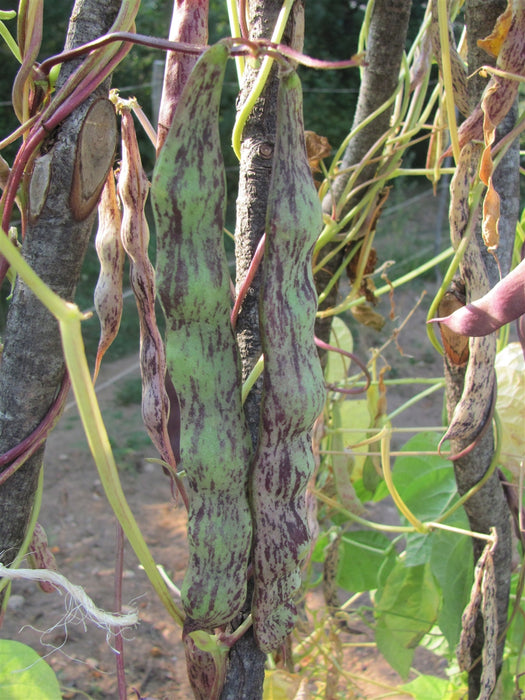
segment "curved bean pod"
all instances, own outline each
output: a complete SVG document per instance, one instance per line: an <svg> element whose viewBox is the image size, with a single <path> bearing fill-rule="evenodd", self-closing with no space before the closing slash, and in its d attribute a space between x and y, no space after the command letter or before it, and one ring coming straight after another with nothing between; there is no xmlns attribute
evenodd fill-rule
<svg viewBox="0 0 525 700"><path fill-rule="evenodd" d="M259 441L251 479L251 496L254 525L254 595L252 611L254 630L259 647L267 653L281 644L294 625L296 609L293 599L301 583L300 564L309 551L311 537L308 526L305 491L315 467L310 435L314 422L322 411L325 399L324 380L314 340L314 326L317 304L311 261L312 250L322 227L321 205L312 177L305 149L300 80L294 71L282 76L279 95L276 143L266 222L266 243L261 297L260 326L265 365Z"/></svg>
<svg viewBox="0 0 525 700"><path fill-rule="evenodd" d="M431 319L431 322L439 322L459 334L473 337L487 335L496 331L502 326L517 319L525 313L525 261L522 262L485 294L481 297L458 309L448 316Z"/></svg>
<svg viewBox="0 0 525 700"><path fill-rule="evenodd" d="M95 239L95 245L100 264L100 271L94 294L94 306L100 321L101 331L94 369L94 380L98 375L101 361L103 356L117 335L120 325L123 307L122 280L124 267L125 253L120 238L121 214L117 200L114 173L111 169L103 189L98 209L98 227Z"/></svg>
<svg viewBox="0 0 525 700"><path fill-rule="evenodd" d="M122 244L130 260L130 281L136 300L140 324L140 357L142 384L142 413L144 424L153 443L175 478L175 459L168 433L169 400L165 388L166 362L164 344L157 326L155 311L155 272L148 256L149 230L144 211L144 207L149 191L149 183L141 164L140 155L131 110L124 108L122 112L122 158L118 189L123 207L121 234Z"/></svg>
<svg viewBox="0 0 525 700"><path fill-rule="evenodd" d="M229 275L223 241L225 205L225 176L218 125L219 104L229 49L224 42L208 48L195 65L177 107L171 127L157 162L152 182L152 199L157 229L157 274L158 292L166 317L166 343L168 371L178 397L180 412L180 468L186 472L189 500L188 526L189 564L181 589L182 601L188 617L185 629L209 629L224 625L236 615L245 600L248 561L251 542L251 518L247 492L247 472L251 457L251 445L241 405L241 378L237 347L230 321L230 296Z"/></svg>

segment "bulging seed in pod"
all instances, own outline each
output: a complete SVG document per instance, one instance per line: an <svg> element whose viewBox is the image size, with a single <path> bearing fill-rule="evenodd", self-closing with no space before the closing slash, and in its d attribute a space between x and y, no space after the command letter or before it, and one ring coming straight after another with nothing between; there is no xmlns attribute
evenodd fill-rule
<svg viewBox="0 0 525 700"><path fill-rule="evenodd" d="M251 542L251 517L247 492L247 472L251 456L251 446L241 404L241 379L238 352L230 320L230 282L223 238L225 203L225 175L218 125L220 98L229 49L225 42L208 48L195 65L177 107L152 179L152 200L157 230L157 288L166 318L166 347L168 371L179 404L179 466L186 474L189 502L188 525L189 563L181 589L182 601L192 630L206 630L226 624L237 614L245 600L248 562Z"/></svg>
<svg viewBox="0 0 525 700"><path fill-rule="evenodd" d="M300 80L293 71L281 77L279 93L276 142L266 221L266 242L260 310L260 326L265 365L259 442L253 465L251 481L251 499L254 524L254 595L252 609L254 631L259 647L268 653L281 644L294 625L296 611L294 598L301 584L300 567L311 546L306 503L306 489L315 467L310 435L314 422L322 411L325 399L324 380L314 340L314 325L317 308L317 298L313 281L311 258L312 250L322 226L321 206L312 177L305 148Z"/></svg>

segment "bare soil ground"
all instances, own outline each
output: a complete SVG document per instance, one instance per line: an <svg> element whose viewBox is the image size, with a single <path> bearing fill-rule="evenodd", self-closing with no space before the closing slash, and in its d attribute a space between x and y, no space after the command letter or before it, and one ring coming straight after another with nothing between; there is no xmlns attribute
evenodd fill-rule
<svg viewBox="0 0 525 700"><path fill-rule="evenodd" d="M114 609L113 572L115 557L115 519L105 497L87 445L74 403L71 399L57 428L48 441L45 460L45 486L40 521L45 528L60 571L73 583L81 585L98 606L109 611ZM145 434L138 404L122 405L118 400L118 391L124 382L138 375L138 360L132 356L103 367L97 385L100 405L119 465L122 482L129 503L157 563L162 564L175 582L180 585L187 560L184 507L173 502L168 481L159 467L145 460L156 455ZM114 654L103 631L79 619L64 623L66 599L58 594L44 594L34 583L19 581L14 583L8 612L0 636L26 642L44 656L57 673L65 698L116 698L117 694ZM126 606L138 608L140 625L126 634L125 661L130 698L145 697L160 700L189 700L192 696L186 678L185 663L179 628L168 616L152 589L133 552L127 547L125 551L123 600ZM376 698L392 691L401 681L373 647L371 633L362 622L356 621L357 632L340 631L339 640L357 645L343 652L343 668L353 679L344 681L337 697ZM394 345L384 354L400 375L409 371L413 376L438 376L440 371L439 359L428 354L424 333L424 308L418 308L398 339L404 355ZM440 424L441 398L439 394L403 415L403 425ZM424 650L418 650L416 660L420 671L442 674L442 661ZM396 295L398 320L387 322L394 328L415 303L418 295ZM360 331L358 350L364 354L369 346L377 342L372 333L365 329ZM392 395L390 409L418 391L422 387L410 387ZM318 594L311 594L306 604L319 614L322 603ZM390 306L385 298L379 309L387 316ZM392 511L383 515L388 519L396 516ZM409 697L399 693L388 697L403 698Z"/></svg>

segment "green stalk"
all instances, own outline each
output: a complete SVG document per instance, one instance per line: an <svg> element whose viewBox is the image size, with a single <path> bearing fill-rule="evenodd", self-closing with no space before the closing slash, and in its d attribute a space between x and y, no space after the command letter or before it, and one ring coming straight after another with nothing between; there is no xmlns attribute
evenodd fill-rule
<svg viewBox="0 0 525 700"><path fill-rule="evenodd" d="M445 380L443 379L442 381L429 387L421 392L417 394L393 411L387 416L386 420L391 421L395 417L407 409L421 400L441 389L445 386Z"/></svg>
<svg viewBox="0 0 525 700"><path fill-rule="evenodd" d="M390 444L391 428L386 425L381 437L381 463L385 480L388 490L394 501L398 509L412 525L416 531L422 534L427 534L429 530L428 526L424 524L415 516L402 499L393 482L390 460Z"/></svg>
<svg viewBox="0 0 525 700"><path fill-rule="evenodd" d="M266 55L263 60L254 84L250 93L238 115L233 129L232 138L232 144L234 151L240 160L240 153L242 134L244 127L256 101L262 92L268 78L274 59ZM290 12L295 0L284 0L283 5L279 14L271 39L271 43L280 43L283 35Z"/></svg>
<svg viewBox="0 0 525 700"><path fill-rule="evenodd" d="M391 285L384 285L374 292L375 296L381 296L391 291L391 286L396 288L408 282L422 274L453 255L454 251L451 246L444 251L416 268L408 273L393 281ZM363 303L367 300L362 296L356 299L346 300L335 307L318 312L317 317L322 318L339 314L355 306Z"/></svg>
<svg viewBox="0 0 525 700"><path fill-rule="evenodd" d="M264 356L261 354L253 368L243 384L241 397L243 405L248 395L259 377L262 373L264 369Z"/></svg>
<svg viewBox="0 0 525 700"><path fill-rule="evenodd" d="M7 46L19 63L22 63L22 60L19 48L15 40L5 25L3 20L8 20L16 17L16 11L12 10L13 11L0 11L0 35L4 40Z"/></svg>
<svg viewBox="0 0 525 700"><path fill-rule="evenodd" d="M459 163L460 151L455 110L450 53L448 27L447 0L438 0L438 11L439 31L441 50L443 81L445 88L445 100L450 136L455 162Z"/></svg>
<svg viewBox="0 0 525 700"><path fill-rule="evenodd" d="M414 532L414 527L410 526L403 526L387 525L367 520L353 513L342 506L334 499L315 489L313 492L317 499L336 510L350 520L368 528L379 531L395 533L410 533Z"/></svg>
<svg viewBox="0 0 525 700"><path fill-rule="evenodd" d="M86 318L75 305L62 299L45 284L22 257L19 252L6 236L0 236L0 251L9 263L38 298L55 317L59 323L65 359L89 446L93 455L102 484L109 502L139 560L159 597L174 620L182 626L183 615L173 601L159 572L126 500L120 481L117 468L95 394L85 354L80 322Z"/></svg>
<svg viewBox="0 0 525 700"><path fill-rule="evenodd" d="M238 5L237 0L226 0L231 36L234 37L241 37L241 31L238 10ZM241 83L245 68L245 58L242 56L236 56L235 62L239 87Z"/></svg>

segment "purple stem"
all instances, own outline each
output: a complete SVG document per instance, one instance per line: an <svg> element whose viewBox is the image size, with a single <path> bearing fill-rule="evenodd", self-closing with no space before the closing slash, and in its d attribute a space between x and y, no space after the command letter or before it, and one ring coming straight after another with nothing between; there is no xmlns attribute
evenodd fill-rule
<svg viewBox="0 0 525 700"><path fill-rule="evenodd" d="M347 357L357 364L362 371L366 378L366 383L364 387L348 388L341 388L331 384L327 384L327 388L342 394L355 395L363 393L367 391L371 382L371 376L365 364L354 354L348 351L332 346L315 336L314 339L316 346L328 352L335 352Z"/></svg>
<svg viewBox="0 0 525 700"><path fill-rule="evenodd" d="M231 313L231 325L235 328L242 303L244 300L259 267L260 263L263 258L266 238L266 233L264 233L258 244L245 278L240 288Z"/></svg>
<svg viewBox="0 0 525 700"><path fill-rule="evenodd" d="M119 50L103 68L93 76L88 74L80 83L72 94L51 114L47 120L41 122L34 126L26 140L16 155L2 199L3 204L2 221L2 230L7 234L17 191L30 158L49 132L50 132L68 116L97 88L119 63L129 49L124 44ZM1 256L0 261L0 287L3 282L9 266L6 260ZM73 74L69 80L75 79ZM67 82L63 89L67 89Z"/></svg>
<svg viewBox="0 0 525 700"><path fill-rule="evenodd" d="M115 612L120 613L122 609L122 591L123 569L124 539L123 529L118 521L116 524L116 549L115 572ZM122 630L119 626L115 631L113 643L116 654L116 666L119 700L126 700L127 696L124 660L124 641L122 635Z"/></svg>
<svg viewBox="0 0 525 700"><path fill-rule="evenodd" d="M15 446L0 456L0 469L6 465L11 464L9 468L3 471L0 477L0 485L25 461L34 450L47 436L55 424L62 411L65 400L69 391L70 385L69 375L66 372L59 392L45 417L32 433ZM10 463L22 456L23 459L14 470L15 465Z"/></svg>
<svg viewBox="0 0 525 700"><path fill-rule="evenodd" d="M91 51L116 41L135 44L166 51L172 51L200 55L209 47L181 42L175 42L160 38L129 32L112 32L73 50L63 52L47 59L38 67L42 76L46 76L54 65L77 58ZM264 39L252 40L245 37L238 37L231 40L231 56L237 56L266 54L276 58L284 56L308 67L320 69L341 69L363 65L363 61L359 56L339 61L329 61L310 57L282 44L276 44Z"/></svg>

